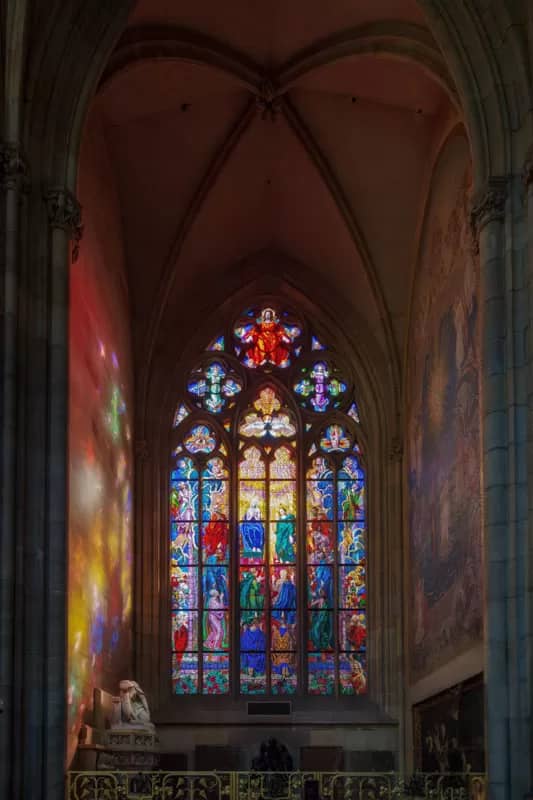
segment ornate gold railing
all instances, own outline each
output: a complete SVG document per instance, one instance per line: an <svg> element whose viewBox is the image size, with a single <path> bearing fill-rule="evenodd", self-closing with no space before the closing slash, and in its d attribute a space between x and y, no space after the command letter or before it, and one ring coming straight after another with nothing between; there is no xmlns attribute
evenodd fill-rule
<svg viewBox="0 0 533 800"><path fill-rule="evenodd" d="M419 773L408 778L394 773L304 772L280 773L236 772L182 772L142 771L136 772L102 771L88 772L67 772L67 800L402 800L406 798L429 800L486 800L486 780L483 774L433 774Z"/></svg>

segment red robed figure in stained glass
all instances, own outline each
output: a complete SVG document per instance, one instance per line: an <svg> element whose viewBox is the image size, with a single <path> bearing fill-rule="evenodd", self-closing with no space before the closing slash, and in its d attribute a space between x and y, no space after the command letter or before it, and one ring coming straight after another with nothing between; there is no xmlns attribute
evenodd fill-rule
<svg viewBox="0 0 533 800"><path fill-rule="evenodd" d="M220 506L220 502L217 498L214 502L214 506L210 515L210 519L205 528L203 540L206 558L217 554L218 549L223 551L225 547L226 534L227 528L227 518L222 512Z"/></svg>
<svg viewBox="0 0 533 800"><path fill-rule="evenodd" d="M188 640L188 628L184 620L182 620L174 632L174 649L176 652L176 662L178 667L180 667L187 644Z"/></svg>
<svg viewBox="0 0 533 800"><path fill-rule="evenodd" d="M266 308L261 311L261 316L254 326L242 336L241 341L246 345L250 345L246 351L247 358L251 365L258 367L267 363L280 367L284 367L289 363L290 347L292 339L285 325L280 323L276 314L272 308Z"/></svg>

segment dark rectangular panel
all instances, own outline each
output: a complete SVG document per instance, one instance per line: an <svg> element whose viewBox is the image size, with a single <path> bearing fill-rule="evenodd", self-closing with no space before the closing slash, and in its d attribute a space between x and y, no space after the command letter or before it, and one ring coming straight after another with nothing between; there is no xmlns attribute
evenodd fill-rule
<svg viewBox="0 0 533 800"><path fill-rule="evenodd" d="M249 702L247 707L248 709L248 715L266 715L270 716L277 715L275 716L290 715L291 713L291 702L269 701L264 702Z"/></svg>

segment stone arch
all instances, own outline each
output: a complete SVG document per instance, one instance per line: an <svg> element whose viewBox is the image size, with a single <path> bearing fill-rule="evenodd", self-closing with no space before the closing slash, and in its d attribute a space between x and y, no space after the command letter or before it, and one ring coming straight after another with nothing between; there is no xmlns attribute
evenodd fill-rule
<svg viewBox="0 0 533 800"><path fill-rule="evenodd" d="M362 440L368 453L368 481L374 492L369 508L369 525L376 533L372 553L373 565L370 596L373 624L373 653L370 671L373 690L372 699L381 713L393 718L400 717L402 703L398 675L402 665L397 643L401 627L400 577L401 571L397 541L401 499L401 465L397 451L397 422L392 377L377 346L361 347L360 340L372 343L372 334L355 323L352 329L340 328L337 321L350 311L338 295L323 301L327 294L318 281L310 288L308 270L306 286L299 285L298 265L292 265L292 276L288 275L290 263L285 260L285 277L268 275L254 276L243 286L234 280L213 297L204 319L191 328L187 322L172 337L183 346L172 351L158 348L159 359L153 362L147 382L150 390L139 416L144 416L143 449L150 456L137 465L136 532L137 552L150 552L152 560L141 564L138 578L143 590L136 599L136 617L141 621L136 632L136 666L139 678L156 700L154 706L164 708L168 702L168 667L164 659L166 622L164 605L154 603L165 569L165 543L167 535L166 476L168 459L169 423L175 410L181 378L223 324L262 296L283 300L313 320L332 346L350 365L356 380L356 391L362 422ZM259 271L271 254L259 254L247 260L246 274L250 275L250 263ZM235 269L239 276L242 264ZM391 559L384 554L394 552Z"/></svg>

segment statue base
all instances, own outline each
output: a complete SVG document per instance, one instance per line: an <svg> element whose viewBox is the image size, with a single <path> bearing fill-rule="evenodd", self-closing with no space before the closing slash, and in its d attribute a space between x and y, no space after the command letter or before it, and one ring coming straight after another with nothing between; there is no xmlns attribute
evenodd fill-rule
<svg viewBox="0 0 533 800"><path fill-rule="evenodd" d="M97 770L154 770L159 766L159 753L158 740L156 734L145 729L127 728L116 728L105 732L102 750L98 755L97 764Z"/></svg>

